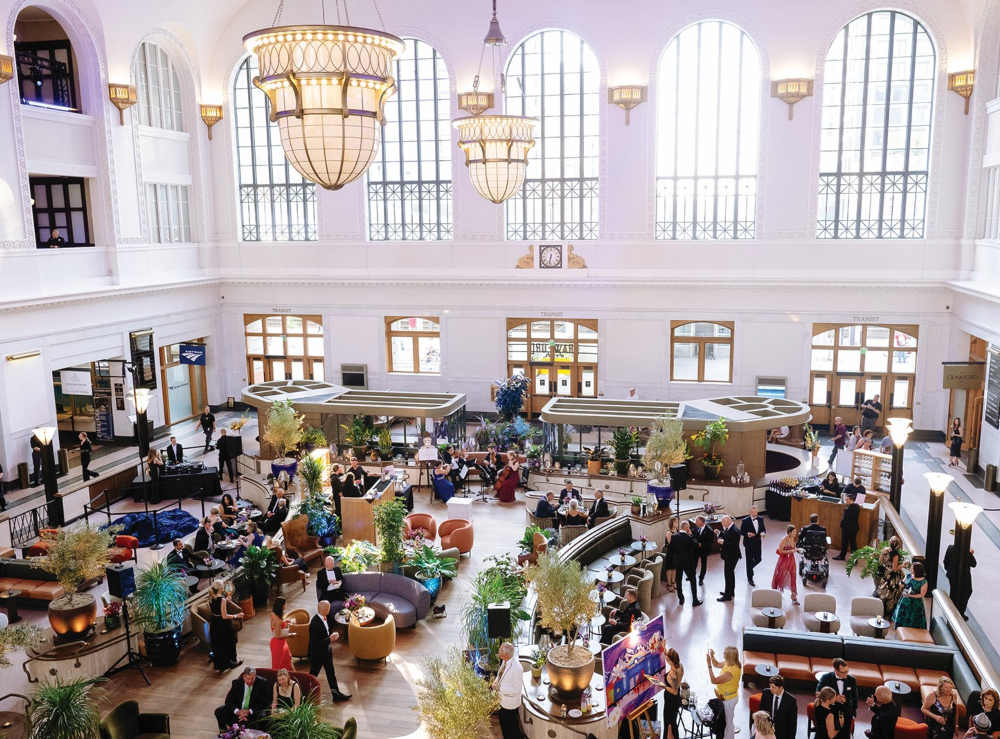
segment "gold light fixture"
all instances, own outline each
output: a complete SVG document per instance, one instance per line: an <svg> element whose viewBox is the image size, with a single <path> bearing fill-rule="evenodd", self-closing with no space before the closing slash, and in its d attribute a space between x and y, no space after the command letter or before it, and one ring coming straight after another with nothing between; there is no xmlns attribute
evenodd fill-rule
<svg viewBox="0 0 1000 739"><path fill-rule="evenodd" d="M969 100L973 92L975 81L975 70L969 70L961 72L950 73L948 79L948 89L957 93L965 99L964 113L968 116L969 110Z"/></svg>
<svg viewBox="0 0 1000 739"><path fill-rule="evenodd" d="M201 118L208 128L208 139L212 141L212 127L223 118L223 109L221 105L203 104L199 106Z"/></svg>
<svg viewBox="0 0 1000 739"><path fill-rule="evenodd" d="M124 111L137 103L136 87L126 84L109 83L108 88L110 101L119 110L120 116L120 125L124 125Z"/></svg>
<svg viewBox="0 0 1000 739"><path fill-rule="evenodd" d="M473 90L472 92L460 93L458 96L458 108L467 112L473 116L477 116L490 109L494 106L494 94Z"/></svg>
<svg viewBox="0 0 1000 739"><path fill-rule="evenodd" d="M629 126L630 118L630 110L647 100L647 87L636 85L626 85L622 86L612 87L608 89L608 102L622 108L625 112L625 124Z"/></svg>
<svg viewBox="0 0 1000 739"><path fill-rule="evenodd" d="M789 111L789 120L793 120L793 107L796 103L813 94L813 80L809 79L796 78L792 79L777 80L772 82L772 96L777 98L788 105Z"/></svg>
<svg viewBox="0 0 1000 739"><path fill-rule="evenodd" d="M4 84L14 78L15 74L14 67L14 60L12 56L4 55L0 54L0 84Z"/></svg>

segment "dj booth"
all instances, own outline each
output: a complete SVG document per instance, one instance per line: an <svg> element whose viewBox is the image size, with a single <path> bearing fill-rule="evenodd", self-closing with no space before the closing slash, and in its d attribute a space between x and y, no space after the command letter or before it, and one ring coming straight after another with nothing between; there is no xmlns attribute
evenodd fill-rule
<svg viewBox="0 0 1000 739"><path fill-rule="evenodd" d="M191 496L202 492L209 497L223 495L217 467L207 467L201 462L187 462L176 465L167 465L161 475L159 485L160 489L159 494L160 499L177 499Z"/></svg>

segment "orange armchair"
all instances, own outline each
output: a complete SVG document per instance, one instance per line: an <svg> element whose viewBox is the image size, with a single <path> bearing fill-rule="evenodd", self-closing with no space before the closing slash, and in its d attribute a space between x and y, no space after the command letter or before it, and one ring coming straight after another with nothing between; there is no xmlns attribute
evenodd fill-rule
<svg viewBox="0 0 1000 739"><path fill-rule="evenodd" d="M421 529L427 542L433 542L437 537L438 527L435 520L431 515L423 513L412 513L405 517L404 524L407 531L410 532Z"/></svg>
<svg viewBox="0 0 1000 739"><path fill-rule="evenodd" d="M474 541L474 530L472 522L462 519L449 519L442 522L438 530L442 549L458 548L462 555L471 552Z"/></svg>
<svg viewBox="0 0 1000 739"><path fill-rule="evenodd" d="M926 723L917 723L909 719L900 717L897 721L895 732L896 739L926 739L927 735L928 727Z"/></svg>
<svg viewBox="0 0 1000 739"><path fill-rule="evenodd" d="M36 557L47 556L49 549L56 545L59 532L58 529L49 528L39 530L39 541L35 542L25 553L25 557Z"/></svg>
<svg viewBox="0 0 1000 739"><path fill-rule="evenodd" d="M114 544L109 550L108 560L113 563L123 563L127 561L133 561L137 562L137 551L139 547L139 542L136 537L127 535L117 535L114 540Z"/></svg>

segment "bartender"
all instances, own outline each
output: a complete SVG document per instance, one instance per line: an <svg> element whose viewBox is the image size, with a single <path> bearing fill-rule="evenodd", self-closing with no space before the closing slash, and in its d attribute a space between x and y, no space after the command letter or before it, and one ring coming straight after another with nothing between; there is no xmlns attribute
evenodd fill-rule
<svg viewBox="0 0 1000 739"><path fill-rule="evenodd" d="M356 457L351 457L350 462L350 466L347 470L347 473L351 474L355 482L359 487L363 496L367 487L366 482L366 473Z"/></svg>

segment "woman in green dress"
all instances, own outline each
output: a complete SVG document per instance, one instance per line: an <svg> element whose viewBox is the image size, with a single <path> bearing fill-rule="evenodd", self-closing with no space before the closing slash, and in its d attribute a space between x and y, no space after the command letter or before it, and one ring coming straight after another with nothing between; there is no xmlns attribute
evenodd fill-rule
<svg viewBox="0 0 1000 739"><path fill-rule="evenodd" d="M912 566L911 574L904 584L903 591L895 610L893 618L897 629L903 627L926 629L927 624L924 600L928 587L928 583L926 579L923 564L915 561Z"/></svg>

